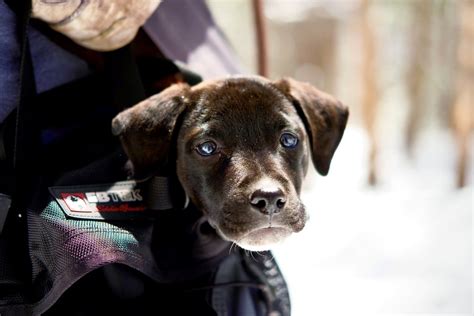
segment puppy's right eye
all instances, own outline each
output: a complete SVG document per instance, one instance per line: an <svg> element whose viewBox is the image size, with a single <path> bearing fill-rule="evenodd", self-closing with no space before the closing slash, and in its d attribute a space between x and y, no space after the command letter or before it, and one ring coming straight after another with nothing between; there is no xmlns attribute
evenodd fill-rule
<svg viewBox="0 0 474 316"><path fill-rule="evenodd" d="M298 144L298 137L292 133L286 132L287 133L283 133L280 138L280 142L284 148L295 148Z"/></svg>
<svg viewBox="0 0 474 316"><path fill-rule="evenodd" d="M212 141L207 141L201 144L196 147L196 151L202 156L210 156L216 153L217 147L216 143Z"/></svg>

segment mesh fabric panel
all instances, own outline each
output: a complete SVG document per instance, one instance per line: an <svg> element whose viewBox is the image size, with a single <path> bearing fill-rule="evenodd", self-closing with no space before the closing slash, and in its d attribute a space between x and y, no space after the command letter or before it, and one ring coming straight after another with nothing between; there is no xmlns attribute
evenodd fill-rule
<svg viewBox="0 0 474 316"><path fill-rule="evenodd" d="M65 290L77 280L89 272L110 263L122 263L134 268L159 281L159 275L150 250L153 222L144 220L123 222L108 222L67 218L56 201L51 201L41 213L29 212L28 217L30 255L32 263L32 276L33 286L36 291L35 295L40 301L34 308L36 312L41 312L50 307Z"/></svg>

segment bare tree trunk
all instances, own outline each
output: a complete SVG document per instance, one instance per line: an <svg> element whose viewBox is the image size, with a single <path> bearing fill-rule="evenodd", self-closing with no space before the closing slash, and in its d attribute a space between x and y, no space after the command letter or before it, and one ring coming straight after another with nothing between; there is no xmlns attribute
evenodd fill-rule
<svg viewBox="0 0 474 316"><path fill-rule="evenodd" d="M474 112L473 108L474 104L474 1L470 0L464 0L459 4L460 22L460 34L457 55L458 63L456 89L456 96L452 110L453 126L458 148L457 175L457 186L462 187L466 185L466 175L468 167L469 157L469 139L474 126Z"/></svg>
<svg viewBox="0 0 474 316"><path fill-rule="evenodd" d="M362 39L363 55L363 82L362 111L365 127L367 131L369 139L369 164L368 183L371 185L376 185L378 180L377 173L377 161L378 143L375 129L377 113L378 95L378 91L376 83L376 71L375 67L376 51L374 35L370 26L369 15L370 0L363 0L361 8L361 23Z"/></svg>
<svg viewBox="0 0 474 316"><path fill-rule="evenodd" d="M409 3L413 6L413 17L411 30L411 42L410 44L411 50L410 54L411 58L408 73L407 84L408 82L409 106L408 120L405 135L405 148L410 157L413 155L413 150L415 141L420 128L421 120L423 116L423 111L426 110L424 105L426 101L424 91L427 74L426 72L429 66L429 61L431 18L431 11L432 1L422 0L416 0Z"/></svg>
<svg viewBox="0 0 474 316"><path fill-rule="evenodd" d="M266 27L264 19L263 6L262 0L252 0L253 7L256 36L257 60L258 74L262 76L268 76L268 64L267 41L267 36Z"/></svg>

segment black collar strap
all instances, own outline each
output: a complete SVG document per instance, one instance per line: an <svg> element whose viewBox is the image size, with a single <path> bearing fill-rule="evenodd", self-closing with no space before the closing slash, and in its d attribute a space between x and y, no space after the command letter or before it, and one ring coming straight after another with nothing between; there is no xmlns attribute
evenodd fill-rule
<svg viewBox="0 0 474 316"><path fill-rule="evenodd" d="M147 182L148 182L145 200L147 207L151 210L164 210L173 209L173 205L171 192L170 187L170 179L167 177L152 176ZM185 206L187 206L187 201Z"/></svg>

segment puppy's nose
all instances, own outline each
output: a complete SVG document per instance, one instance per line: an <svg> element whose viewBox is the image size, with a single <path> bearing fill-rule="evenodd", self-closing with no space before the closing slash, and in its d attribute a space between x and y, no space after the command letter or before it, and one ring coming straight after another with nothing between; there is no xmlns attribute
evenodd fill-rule
<svg viewBox="0 0 474 316"><path fill-rule="evenodd" d="M273 188L271 189L258 189L251 195L250 200L250 204L261 212L265 214L270 214L279 213L284 206L286 202L286 198L281 189Z"/></svg>

